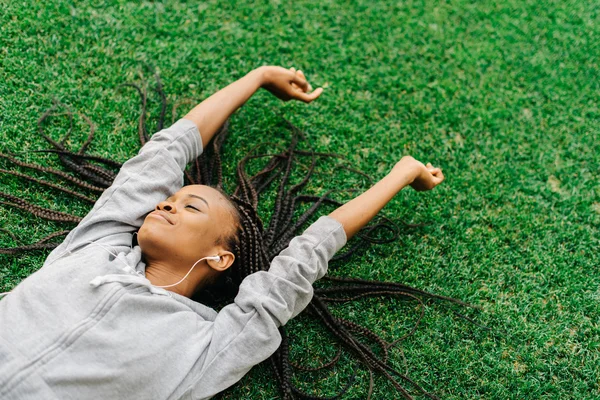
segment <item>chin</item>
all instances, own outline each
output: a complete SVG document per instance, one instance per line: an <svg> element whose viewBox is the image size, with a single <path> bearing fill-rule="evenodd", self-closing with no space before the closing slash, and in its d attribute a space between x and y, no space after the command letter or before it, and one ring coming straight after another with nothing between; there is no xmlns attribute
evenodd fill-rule
<svg viewBox="0 0 600 400"><path fill-rule="evenodd" d="M152 258L156 258L156 256L162 254L162 255L170 253L169 246L164 242L165 232L155 226L151 226L145 223L140 228L137 236L137 240L143 254Z"/></svg>

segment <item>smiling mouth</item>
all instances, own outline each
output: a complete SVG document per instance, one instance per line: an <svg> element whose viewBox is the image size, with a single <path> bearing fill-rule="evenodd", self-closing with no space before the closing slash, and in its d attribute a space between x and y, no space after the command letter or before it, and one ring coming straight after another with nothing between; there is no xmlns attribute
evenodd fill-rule
<svg viewBox="0 0 600 400"><path fill-rule="evenodd" d="M163 213L159 212L152 212L148 215L157 218L159 218L167 222L172 225L173 225L173 222L166 216Z"/></svg>

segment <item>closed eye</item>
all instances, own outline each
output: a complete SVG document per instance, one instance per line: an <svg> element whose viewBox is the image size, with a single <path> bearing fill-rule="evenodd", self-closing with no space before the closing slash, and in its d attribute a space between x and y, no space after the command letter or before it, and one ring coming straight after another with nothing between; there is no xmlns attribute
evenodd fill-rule
<svg viewBox="0 0 600 400"><path fill-rule="evenodd" d="M199 209L191 205L187 205L186 208L189 207L197 211L201 211Z"/></svg>

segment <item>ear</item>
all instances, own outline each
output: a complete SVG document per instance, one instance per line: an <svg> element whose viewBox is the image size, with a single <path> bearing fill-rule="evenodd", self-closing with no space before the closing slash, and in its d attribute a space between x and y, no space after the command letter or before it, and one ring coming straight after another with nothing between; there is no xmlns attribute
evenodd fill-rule
<svg viewBox="0 0 600 400"><path fill-rule="evenodd" d="M225 271L232 265L235 260L235 255L231 252L224 250L220 250L216 255L220 256L220 261L210 260L206 260L209 267L216 271L221 272Z"/></svg>

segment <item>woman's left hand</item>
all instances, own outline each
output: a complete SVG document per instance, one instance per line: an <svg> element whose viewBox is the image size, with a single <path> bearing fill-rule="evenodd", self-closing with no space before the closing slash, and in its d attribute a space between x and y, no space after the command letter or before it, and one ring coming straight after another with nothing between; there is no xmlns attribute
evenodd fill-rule
<svg viewBox="0 0 600 400"><path fill-rule="evenodd" d="M318 88L313 91L304 74L301 70L296 71L293 67L289 69L275 66L264 66L263 69L263 80L262 87L269 91L278 98L284 101L288 101L292 99L299 100L309 103L319 97L323 91L323 88Z"/></svg>
<svg viewBox="0 0 600 400"><path fill-rule="evenodd" d="M434 167L431 163L427 163L426 165L410 156L404 156L401 160L397 162L391 172L392 175L398 176L409 176L409 185L418 191L426 191L432 189L444 181L445 178L441 169Z"/></svg>

